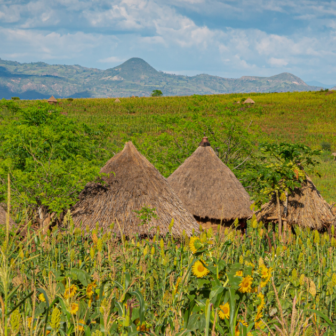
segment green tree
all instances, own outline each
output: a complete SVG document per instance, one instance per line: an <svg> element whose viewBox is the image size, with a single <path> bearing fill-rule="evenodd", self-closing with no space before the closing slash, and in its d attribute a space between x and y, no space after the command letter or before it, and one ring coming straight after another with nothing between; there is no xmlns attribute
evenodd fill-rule
<svg viewBox="0 0 336 336"><path fill-rule="evenodd" d="M306 173L305 169L316 166L318 162L315 157L320 154L320 151L312 150L307 146L300 144L283 143L277 144L264 143L260 145L260 153L258 162L251 165L246 170L244 174L253 192L255 201L260 204L264 202L268 198L275 197L277 203L279 216L279 235L281 235L282 225L280 206L280 199L287 203L288 195L291 192L297 187L301 187L306 179Z"/></svg>
<svg viewBox="0 0 336 336"><path fill-rule="evenodd" d="M106 152L102 147L102 143L106 137L104 128L101 124L94 130L85 124L79 123L75 120L61 114L59 108L43 103L38 103L32 107L20 110L16 105L6 103L2 101L0 106L1 111L0 136L0 194L3 200L7 188L6 177L8 173L11 175L13 198L16 205L39 211L46 210L58 213L69 207L74 203L79 192L87 182L98 176L100 164L106 160Z"/></svg>
<svg viewBox="0 0 336 336"><path fill-rule="evenodd" d="M153 90L151 96L154 97L159 97L163 95L162 91L160 90Z"/></svg>

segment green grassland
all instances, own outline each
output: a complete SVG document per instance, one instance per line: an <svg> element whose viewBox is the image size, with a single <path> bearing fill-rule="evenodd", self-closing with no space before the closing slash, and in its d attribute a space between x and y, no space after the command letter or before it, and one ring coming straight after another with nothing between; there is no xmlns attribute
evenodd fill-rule
<svg viewBox="0 0 336 336"><path fill-rule="evenodd" d="M316 169L320 176L314 171L309 172L324 198L329 202L336 201L336 178L335 169L336 163L331 155L332 151L336 151L336 92L329 92L309 92L253 94L227 94L223 95L172 97L150 98L123 98L120 103L115 103L113 99L75 99L71 101L65 99L59 100L59 105L63 113L89 125L103 126L108 130L112 146L109 150L113 152L121 149L125 141L132 140L140 144L148 134L152 135L151 141L156 142L155 138L165 133L174 134L176 127L183 121L194 121L201 117L223 124L224 129L226 122L233 118L238 118L245 125L251 125L251 135L257 136L252 140L258 143L266 141L302 143L314 149L320 149L323 142L330 143L331 151L323 153L319 160L320 164ZM236 103L246 97L250 97L255 101L255 105L251 107ZM166 177L173 171L165 171L154 158L149 158ZM35 104L35 101L20 101L19 105L23 107ZM198 138L194 140L196 145L202 135L200 133ZM211 140L211 134L207 134ZM229 109L231 113L226 113Z"/></svg>

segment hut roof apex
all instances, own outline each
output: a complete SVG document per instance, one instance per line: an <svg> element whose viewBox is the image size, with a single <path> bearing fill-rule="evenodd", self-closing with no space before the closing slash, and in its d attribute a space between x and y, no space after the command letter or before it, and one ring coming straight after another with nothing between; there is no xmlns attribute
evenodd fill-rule
<svg viewBox="0 0 336 336"><path fill-rule="evenodd" d="M48 100L48 102L57 102L56 98L53 96L51 96Z"/></svg>

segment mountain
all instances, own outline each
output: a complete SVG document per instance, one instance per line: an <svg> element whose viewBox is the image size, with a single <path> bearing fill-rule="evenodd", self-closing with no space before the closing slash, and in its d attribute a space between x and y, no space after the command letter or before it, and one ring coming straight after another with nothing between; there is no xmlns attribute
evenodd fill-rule
<svg viewBox="0 0 336 336"><path fill-rule="evenodd" d="M306 82L308 85L315 86L323 88L327 88L330 89L336 85L324 84L318 81L308 81Z"/></svg>
<svg viewBox="0 0 336 336"><path fill-rule="evenodd" d="M321 87L309 86L299 78L289 73L284 73L269 77L246 76L236 79L231 79L203 74L195 76L188 76L168 74L157 70L140 58L131 58L119 66L105 70L83 67L79 65L50 65L42 62L32 63L22 63L11 61L0 60L0 98L10 99L13 95L25 99L42 99L50 96L82 98L87 97L125 97L133 95L142 96L149 96L153 90L158 89L166 95L218 94L240 92L271 92L319 90Z"/></svg>

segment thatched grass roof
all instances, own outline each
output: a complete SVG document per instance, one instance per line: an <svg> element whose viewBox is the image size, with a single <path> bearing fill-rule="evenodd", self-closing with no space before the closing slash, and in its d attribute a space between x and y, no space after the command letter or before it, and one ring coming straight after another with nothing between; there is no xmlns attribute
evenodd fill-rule
<svg viewBox="0 0 336 336"><path fill-rule="evenodd" d="M309 227L313 229L322 230L328 227L335 222L335 217L329 204L322 197L309 177L307 177L307 180L301 188L296 188L288 197L288 201L287 218L284 212L285 202L280 201L282 219L287 221L288 225L298 225L301 227ZM258 222L259 221L265 222L278 221L278 209L275 197L272 200L262 206L260 210L256 214Z"/></svg>
<svg viewBox="0 0 336 336"><path fill-rule="evenodd" d="M168 179L168 181L185 206L193 215L198 217L228 221L236 219L246 219L252 215L250 208L251 203L249 195L230 169L220 160L205 137L196 150Z"/></svg>
<svg viewBox="0 0 336 336"><path fill-rule="evenodd" d="M53 103L57 102L56 98L53 96L51 96L48 100L48 102L53 102Z"/></svg>
<svg viewBox="0 0 336 336"><path fill-rule="evenodd" d="M121 102L120 101L118 97L114 102L117 103Z"/></svg>
<svg viewBox="0 0 336 336"><path fill-rule="evenodd" d="M6 217L7 213L6 212L0 204L0 225L6 225ZM12 227L16 225L14 221L13 221L11 217L10 218L10 223L9 221L10 227Z"/></svg>
<svg viewBox="0 0 336 336"><path fill-rule="evenodd" d="M251 98L247 98L243 103L244 104L255 104L255 103Z"/></svg>
<svg viewBox="0 0 336 336"><path fill-rule="evenodd" d="M111 223L115 223L114 231L119 235L120 231L117 222L119 223L123 234L129 236L137 234L154 235L156 226L160 226L160 233L165 234L169 232L169 225L174 218L174 225L172 231L173 236L181 236L184 229L186 233L191 236L193 229L198 232L198 225L194 218L185 208L166 180L152 164L142 155L136 149L132 142L128 142L122 151L110 159L102 169L101 173L110 174L103 177L105 184L99 183L88 183L79 196L79 200L72 210L73 219L76 226L95 228L96 223L108 231ZM139 226L140 220L135 212L140 210L144 207L156 208L157 219L153 218L148 225ZM155 229L148 231L151 226Z"/></svg>

